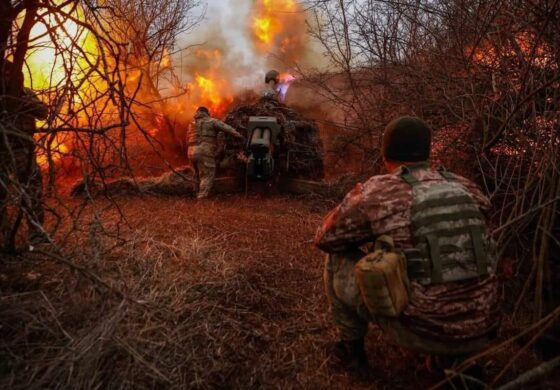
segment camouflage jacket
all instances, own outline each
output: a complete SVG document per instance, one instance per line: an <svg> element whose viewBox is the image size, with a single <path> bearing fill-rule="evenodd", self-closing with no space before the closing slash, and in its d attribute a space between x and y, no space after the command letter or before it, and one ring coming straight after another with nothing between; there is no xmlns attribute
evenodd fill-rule
<svg viewBox="0 0 560 390"><path fill-rule="evenodd" d="M195 120L191 125L187 134L187 138L189 159L191 159L197 155L211 158L215 157L217 144L217 136L220 131L238 138L242 136L232 127L217 119L211 117L205 113L201 112L195 113Z"/></svg>
<svg viewBox="0 0 560 390"><path fill-rule="evenodd" d="M261 91L261 99L277 101L279 101L279 94L277 90L273 87L271 85L267 85L267 87Z"/></svg>
<svg viewBox="0 0 560 390"><path fill-rule="evenodd" d="M315 238L315 244L321 249L329 253L344 253L376 239L379 235L386 234L393 237L396 247L404 250L412 248L411 231L411 218L412 188L399 175L400 169L394 173L372 177L363 184L358 184L345 198L342 203L327 215ZM412 281L410 303L401 317L401 321L416 333L443 340L448 335L449 339L474 338L487 335L497 327L497 284L494 276L482 280L476 279L459 282L429 285L424 286ZM454 179L465 187L484 213L489 209L490 203L487 197L483 195L477 185L462 177L454 175ZM425 166L414 170L414 176L421 182L429 181L436 183L446 180L438 172Z"/></svg>

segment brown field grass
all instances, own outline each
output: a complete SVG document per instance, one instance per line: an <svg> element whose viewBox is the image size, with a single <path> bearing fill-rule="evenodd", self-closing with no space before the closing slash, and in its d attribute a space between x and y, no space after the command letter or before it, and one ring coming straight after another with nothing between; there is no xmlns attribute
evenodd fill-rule
<svg viewBox="0 0 560 390"><path fill-rule="evenodd" d="M40 388L96 389L101 388L372 388L426 388L442 379L440 374L428 372L421 364L421 360L393 345L372 326L367 347L372 369L372 379L365 383L332 366L326 358L325 347L337 337L330 320L322 283L323 255L312 246L312 237L323 215L332 204L314 199L281 197L267 198L232 196L202 202L176 197L121 197L117 202L125 218L106 201L100 201L96 216L112 233L119 231L118 237L100 233L99 224L85 224L96 215L90 208L82 216L79 232L72 235L65 249L74 254L71 267L38 254L4 259L0 275L0 387L17 389ZM507 350L485 362L496 373L512 353ZM515 365L509 379L537 361L528 351L519 365ZM109 287L91 281L78 267L99 276Z"/></svg>

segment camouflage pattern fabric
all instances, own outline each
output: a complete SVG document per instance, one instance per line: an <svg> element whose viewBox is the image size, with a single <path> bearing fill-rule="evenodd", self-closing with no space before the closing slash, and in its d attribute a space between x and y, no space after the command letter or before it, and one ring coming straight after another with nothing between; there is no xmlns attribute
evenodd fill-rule
<svg viewBox="0 0 560 390"><path fill-rule="evenodd" d="M345 256L337 254L327 254L324 272L324 279L326 292L334 322L337 327L341 340L349 341L362 339L366 336L369 322L376 322L386 334L402 346L421 353L458 356L471 353L480 350L486 346L490 339L487 335L482 335L478 338L466 340L449 340L444 337L437 340L433 338L412 330L410 324L404 323L400 319L387 317L375 317L371 315L360 298L358 287L354 272L355 263L362 257L364 253L349 253ZM486 292L482 291L481 295Z"/></svg>
<svg viewBox="0 0 560 390"><path fill-rule="evenodd" d="M266 88L262 90L261 95L261 99L269 100L277 102L279 102L279 94L277 90L276 89L276 82L272 80L267 83L267 84Z"/></svg>
<svg viewBox="0 0 560 390"><path fill-rule="evenodd" d="M400 178L400 170L391 174L375 176L363 184L358 184L345 198L342 203L328 214L316 235L315 242L319 248L352 265L340 266L341 270L354 265L356 261L347 255L366 243L373 242L377 236L384 234L392 236L397 247L405 251L414 248L411 236L411 209L413 198L412 187ZM410 303L399 319L399 325L403 325L416 335L433 340L444 340L451 343L477 340L493 333L497 326L497 286L495 277L480 279L472 279L464 281L425 285L415 282L411 283ZM475 184L462 177L453 175L453 179L462 185L478 206L481 212L487 211L491 204ZM445 182L441 174L425 165L419 165L413 172L414 177L423 184L439 184ZM334 270L333 283L345 283L345 277L339 277ZM356 325L355 330L356 334L360 333L361 325ZM341 334L350 334L349 329L341 329ZM336 305L332 305L333 312L339 310ZM352 291L351 286L345 291ZM334 313L335 318L340 314Z"/></svg>
<svg viewBox="0 0 560 390"><path fill-rule="evenodd" d="M408 278L425 285L466 280L490 274L496 264L495 243L486 233L486 219L475 200L471 197L467 189L441 168L438 172L446 179L443 183L418 182L407 168L403 168L402 179L412 186L413 200L411 207L411 231L414 248L406 251Z"/></svg>
<svg viewBox="0 0 560 390"><path fill-rule="evenodd" d="M198 155L194 155L189 157L191 162L192 162L195 174L195 178L198 184L197 193L197 198L201 199L209 196L214 183L216 167L216 163L214 158Z"/></svg>
<svg viewBox="0 0 560 390"><path fill-rule="evenodd" d="M187 136L188 148L188 157L193 166L199 186L197 198L205 198L209 196L214 183L216 167L217 137L220 131L238 138L242 137L234 128L217 119L212 118L207 114L203 112L196 112L194 122L189 129Z"/></svg>
<svg viewBox="0 0 560 390"><path fill-rule="evenodd" d="M13 96L4 96L0 98L0 108L4 111L1 125L2 127L2 136L0 142L3 152L8 148L13 152L20 149L33 150L35 146L33 135L36 131L36 119L46 119L48 114L48 107L43 103L40 100L32 90L24 88L23 92L19 93L17 97Z"/></svg>
<svg viewBox="0 0 560 390"><path fill-rule="evenodd" d="M324 275L325 288L331 309L334 321L339 330L341 339L346 341L361 339L366 335L369 319L369 315L367 309L360 298L358 285L355 277L354 268L355 263L365 254L363 252L357 251L346 256L334 254L327 255L325 264Z"/></svg>

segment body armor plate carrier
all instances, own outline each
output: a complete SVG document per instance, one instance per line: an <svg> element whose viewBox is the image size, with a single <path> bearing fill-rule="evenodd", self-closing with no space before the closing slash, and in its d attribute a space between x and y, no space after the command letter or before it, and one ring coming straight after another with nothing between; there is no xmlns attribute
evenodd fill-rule
<svg viewBox="0 0 560 390"><path fill-rule="evenodd" d="M437 170L445 180L439 183L418 181L407 167L402 167L400 177L412 187L413 197L411 212L411 233L414 247L404 251L407 259L407 271L409 279L424 285L460 281L485 276L492 272L492 265L495 261L495 254L492 240L486 235L486 219L479 209L475 200L461 184L455 180L453 175L441 168Z"/></svg>

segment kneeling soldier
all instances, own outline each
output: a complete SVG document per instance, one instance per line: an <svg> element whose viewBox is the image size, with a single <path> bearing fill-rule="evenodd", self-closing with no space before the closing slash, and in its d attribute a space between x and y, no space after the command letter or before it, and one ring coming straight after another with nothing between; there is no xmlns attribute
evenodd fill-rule
<svg viewBox="0 0 560 390"><path fill-rule="evenodd" d="M496 253L493 242L489 236L484 213L490 206L489 200L473 182L441 169L431 169L428 163L431 145L431 130L422 120L412 117L402 117L390 123L385 130L383 138L383 155L385 168L391 173L372 177L363 184L358 184L325 219L316 236L315 243L322 250L328 253L325 270L326 289L335 323L339 330L341 339L331 353L348 368L363 372L369 367L363 343L370 322L376 322L386 334L404 348L423 353L452 356L464 355L481 349L494 337L497 326L497 284L495 274ZM403 254L408 303L402 311L392 316L379 315L368 310L363 289L356 277L356 264L365 254L362 250L365 244L373 242L381 236L391 238L397 251Z"/></svg>

